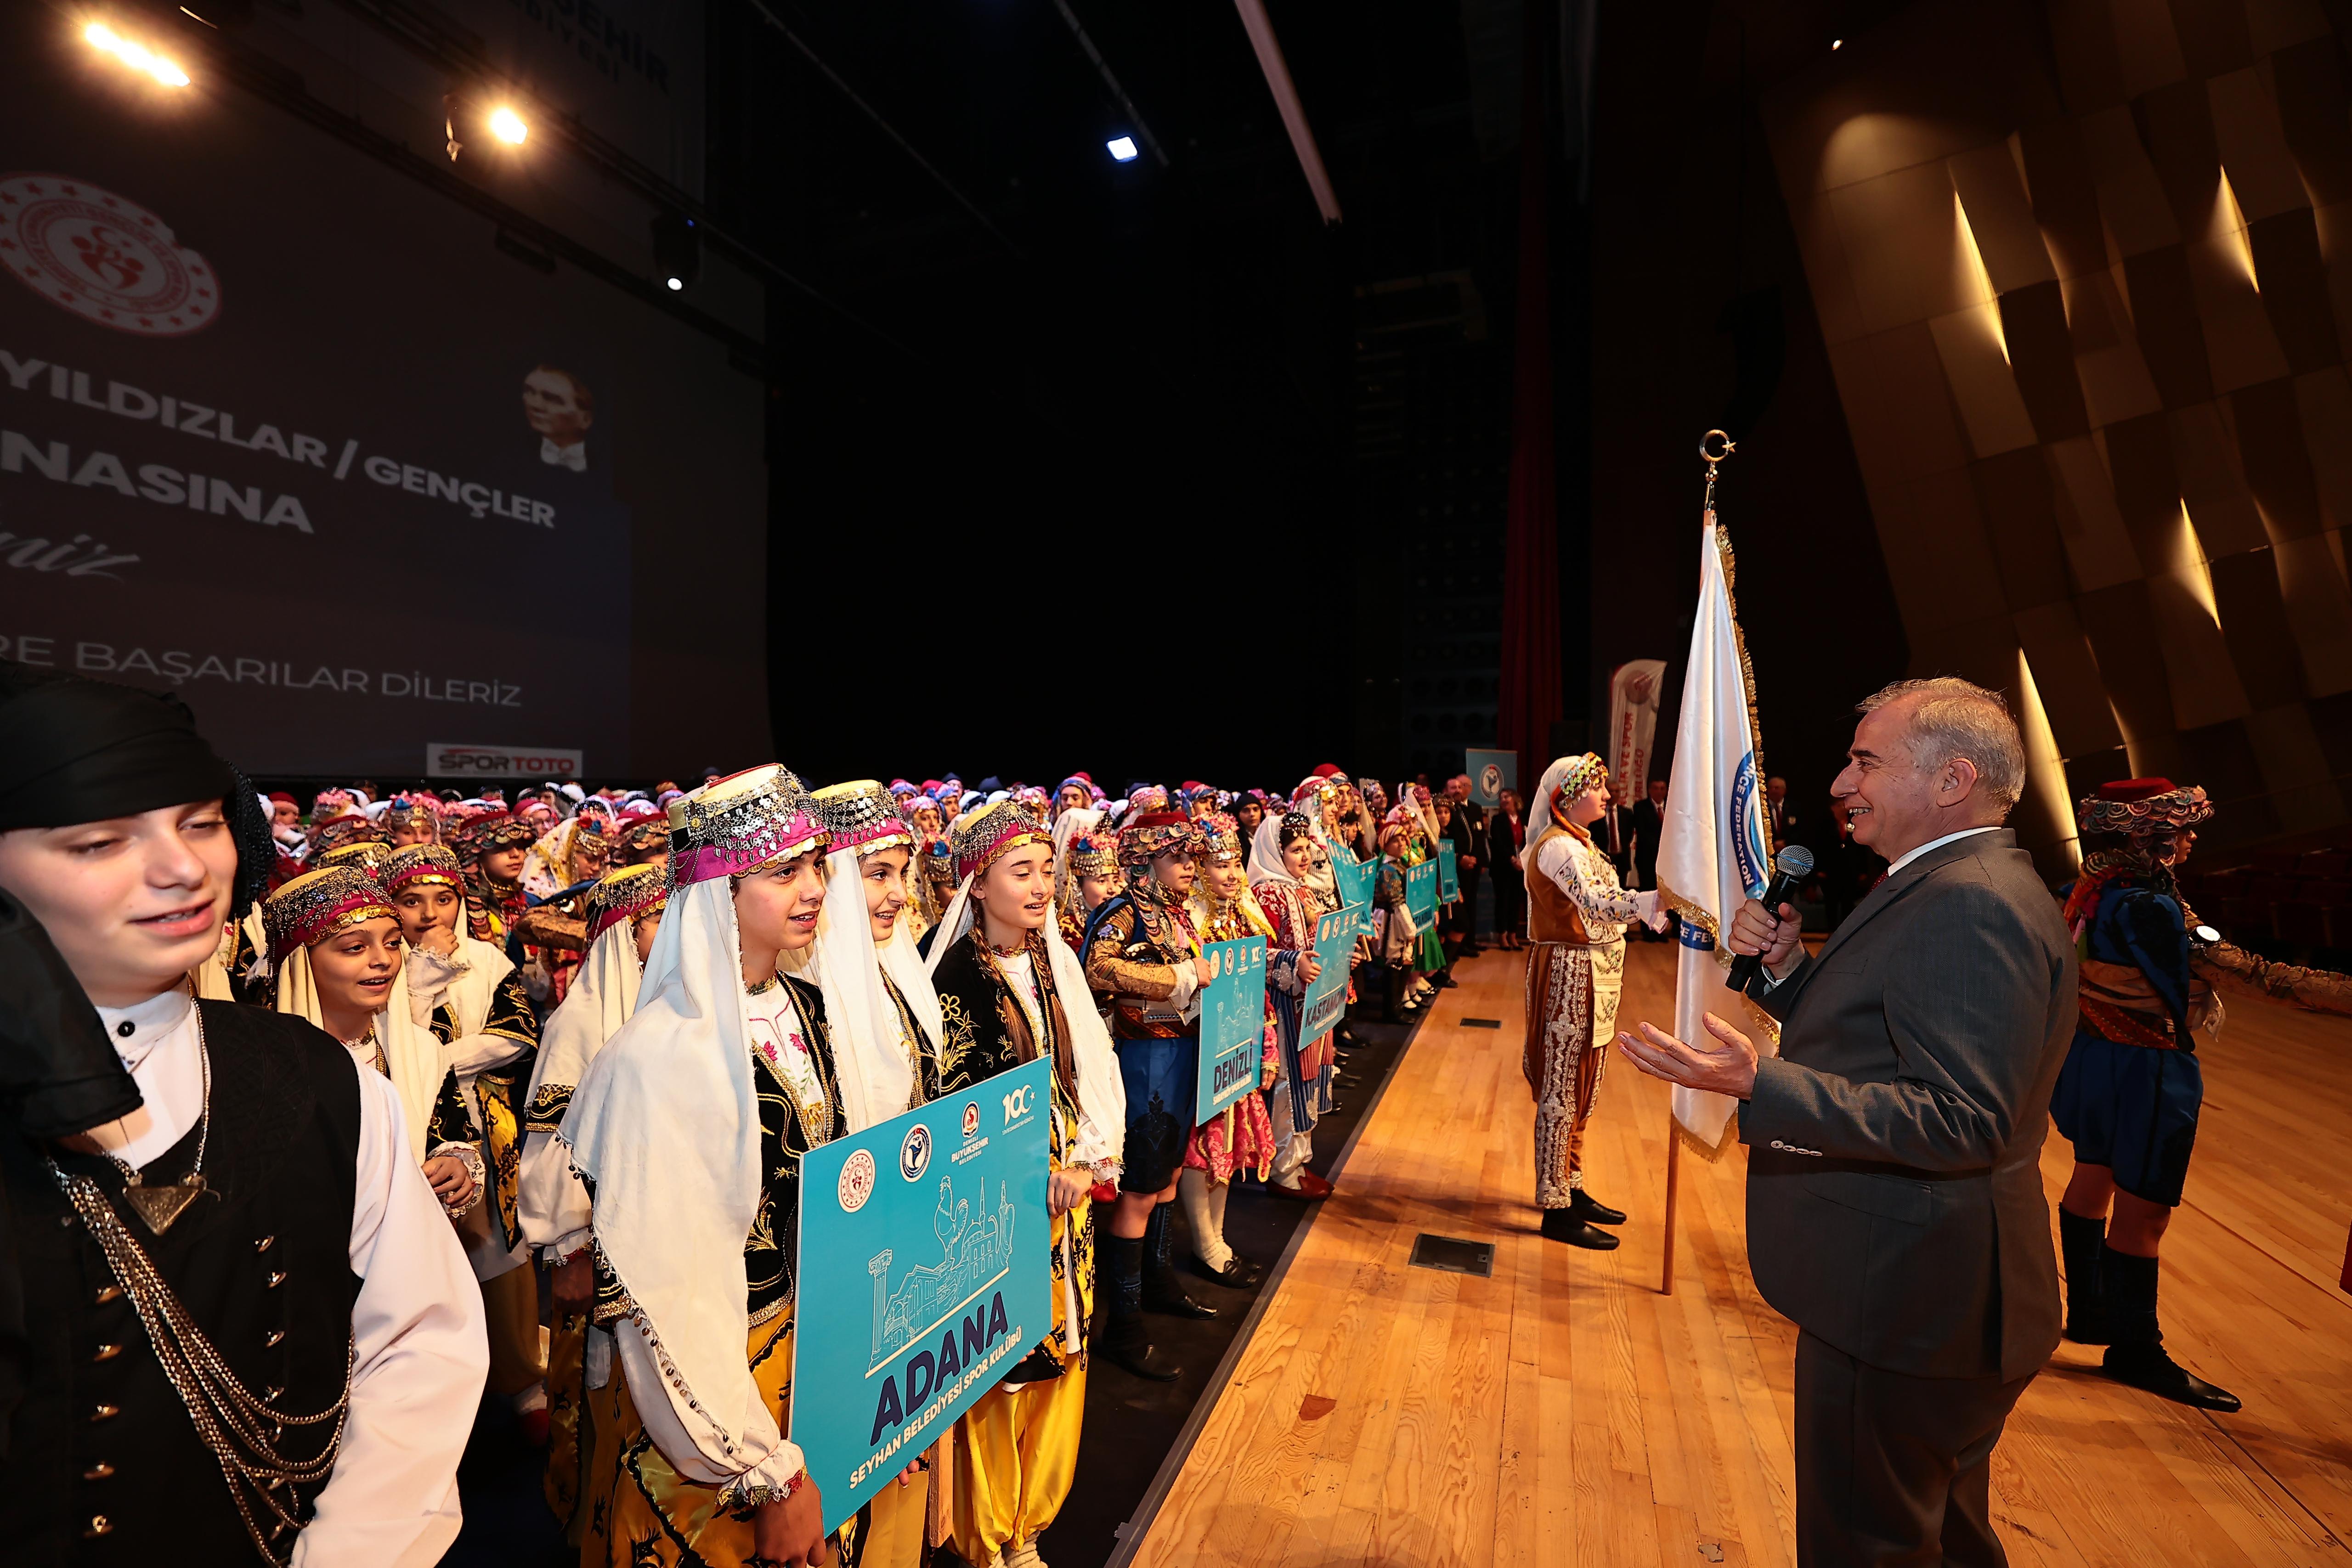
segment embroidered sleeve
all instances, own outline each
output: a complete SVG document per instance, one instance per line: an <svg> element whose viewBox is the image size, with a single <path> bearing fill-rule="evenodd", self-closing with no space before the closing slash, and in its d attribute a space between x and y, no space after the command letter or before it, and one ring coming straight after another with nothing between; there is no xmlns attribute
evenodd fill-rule
<svg viewBox="0 0 2352 1568"><path fill-rule="evenodd" d="M1588 857L1577 854L1573 839L1565 835L1549 840L1538 852L1538 868L1570 899L1590 921L1622 924L1639 919L1639 905L1633 896L1621 891L1605 860L1597 854ZM1585 862L1589 857L1594 866L1589 879Z"/></svg>
<svg viewBox="0 0 2352 1568"><path fill-rule="evenodd" d="M1100 921L1086 956L1085 971L1089 987L1096 992L1155 999L1170 997L1180 988L1175 970L1166 965L1130 957L1129 950L1139 942L1138 919L1132 907L1122 907Z"/></svg>
<svg viewBox="0 0 2352 1568"><path fill-rule="evenodd" d="M585 920L568 912L567 901L541 904L526 910L516 923L515 932L528 945L571 952L584 952L587 946Z"/></svg>
<svg viewBox="0 0 2352 1568"><path fill-rule="evenodd" d="M535 1046L540 1042L541 1026L520 972L511 970L495 988L482 1031Z"/></svg>

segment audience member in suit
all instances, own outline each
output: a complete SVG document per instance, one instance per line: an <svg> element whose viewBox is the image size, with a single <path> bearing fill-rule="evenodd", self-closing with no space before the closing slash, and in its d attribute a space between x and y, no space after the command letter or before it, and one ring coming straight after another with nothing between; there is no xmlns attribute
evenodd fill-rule
<svg viewBox="0 0 2352 1568"><path fill-rule="evenodd" d="M1706 1038L1687 1044L1647 1024L1619 1044L1643 1070L1682 1085L1735 1095L1749 1157L1747 1212L1750 1267L1763 1298L1799 1324L1794 1391L1797 1559L1801 1568L1910 1563L1997 1568L2007 1561L1989 1516L1990 1459L2009 1413L2059 1341L2057 1272L2038 1160L2076 1017L2077 956L2054 902L2004 821L2023 788L2022 741L2000 695L1955 678L1899 682L1868 700L1834 793L1847 807L1857 839L1892 860L1889 872L1814 958L1804 955L1796 908L1749 902L1731 920L1726 947L1764 958L1753 996L1783 1023L1778 1057L1760 1059L1747 1036L1709 1014Z"/></svg>
<svg viewBox="0 0 2352 1568"><path fill-rule="evenodd" d="M1515 790L1501 790L1498 808L1487 814L1487 844L1484 862L1494 869L1493 888L1495 925L1498 946L1509 951L1525 947L1526 896L1519 859L1524 840L1523 807Z"/></svg>
<svg viewBox="0 0 2352 1568"><path fill-rule="evenodd" d="M1455 845L1457 875L1461 898L1457 907L1455 933L1460 944L1457 956L1475 956L1481 951L1476 941L1476 902L1479 883L1487 863L1486 811L1472 799L1472 781L1467 774L1458 774L1448 781L1446 794L1453 802L1453 820L1448 831Z"/></svg>
<svg viewBox="0 0 2352 1568"><path fill-rule="evenodd" d="M1788 786L1785 778L1769 777L1766 786L1767 806L1772 850L1775 854L1789 842L1806 843L1806 830L1788 799Z"/></svg>
<svg viewBox="0 0 2352 1568"><path fill-rule="evenodd" d="M1669 780L1660 778L1648 780L1646 795L1623 811L1627 842L1626 859L1632 873L1628 885L1654 890L1658 880L1656 867ZM1672 940L1672 924L1666 936L1661 936L1643 926L1634 933L1638 940Z"/></svg>
<svg viewBox="0 0 2352 1568"><path fill-rule="evenodd" d="M1831 809L1832 832L1818 851L1817 870L1829 931L1835 931L1875 883L1886 862L1855 839L1848 816L1849 801L1833 799Z"/></svg>

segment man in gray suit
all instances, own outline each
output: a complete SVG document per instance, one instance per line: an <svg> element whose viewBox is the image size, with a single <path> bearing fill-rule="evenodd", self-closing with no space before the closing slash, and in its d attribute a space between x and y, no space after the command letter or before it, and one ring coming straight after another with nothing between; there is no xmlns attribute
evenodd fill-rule
<svg viewBox="0 0 2352 1568"><path fill-rule="evenodd" d="M1740 1099L1740 1139L1749 1146L1747 1216L1750 1267L1764 1299L1800 1324L1795 1382L1798 1559L1805 1568L1902 1563L1998 1565L2007 1561L1989 1519L1990 1458L2009 1413L2060 1338L2056 1267L2038 1164L2050 1099L2075 1024L2077 962L2053 900L2003 821L2022 790L2023 747L2000 696L1961 680L1897 682L1867 701L1834 796L1848 807L1855 838L1891 862L1888 873L1814 958L1801 950L1796 910L1749 902L1734 916L1725 946L1763 956L1766 977L1750 994L1783 1024L1779 1056L1761 1058L1745 1034L1709 1014L1706 1040L1685 1043L1645 1023L1619 1046L1645 1072Z"/></svg>

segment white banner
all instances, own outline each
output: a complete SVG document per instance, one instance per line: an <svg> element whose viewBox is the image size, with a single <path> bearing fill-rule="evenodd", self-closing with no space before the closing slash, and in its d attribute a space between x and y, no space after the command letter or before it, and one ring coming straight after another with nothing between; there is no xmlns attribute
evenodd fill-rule
<svg viewBox="0 0 2352 1568"><path fill-rule="evenodd" d="M1644 659L1620 664L1612 674L1610 693L1610 734L1608 760L1615 801L1622 808L1645 796L1665 661Z"/></svg>
<svg viewBox="0 0 2352 1568"><path fill-rule="evenodd" d="M1715 514L1704 515L1700 590L1687 663L1657 867L1659 884L1685 924L1685 938L1679 948L1675 1035L1691 1041L1706 1039L1701 1014L1710 1009L1729 1019L1740 1018L1734 995L1723 984L1723 958L1714 950L1716 938L1741 903L1763 895L1769 874L1767 822L1742 647ZM1675 1120L1711 1148L1718 1142L1737 1103L1727 1096L1676 1088L1672 1098Z"/></svg>

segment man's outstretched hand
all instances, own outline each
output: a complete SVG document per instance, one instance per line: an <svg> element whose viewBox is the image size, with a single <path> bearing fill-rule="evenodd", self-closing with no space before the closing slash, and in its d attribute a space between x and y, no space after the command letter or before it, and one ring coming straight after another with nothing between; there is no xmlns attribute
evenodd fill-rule
<svg viewBox="0 0 2352 1568"><path fill-rule="evenodd" d="M1704 1015L1705 1029L1713 1039L1696 1043L1685 1042L1644 1022L1637 1026L1638 1034L1620 1032L1616 1039L1621 1052L1643 1072L1685 1087L1727 1094L1740 1100L1749 1099L1754 1088L1758 1053L1752 1040L1712 1012Z"/></svg>

